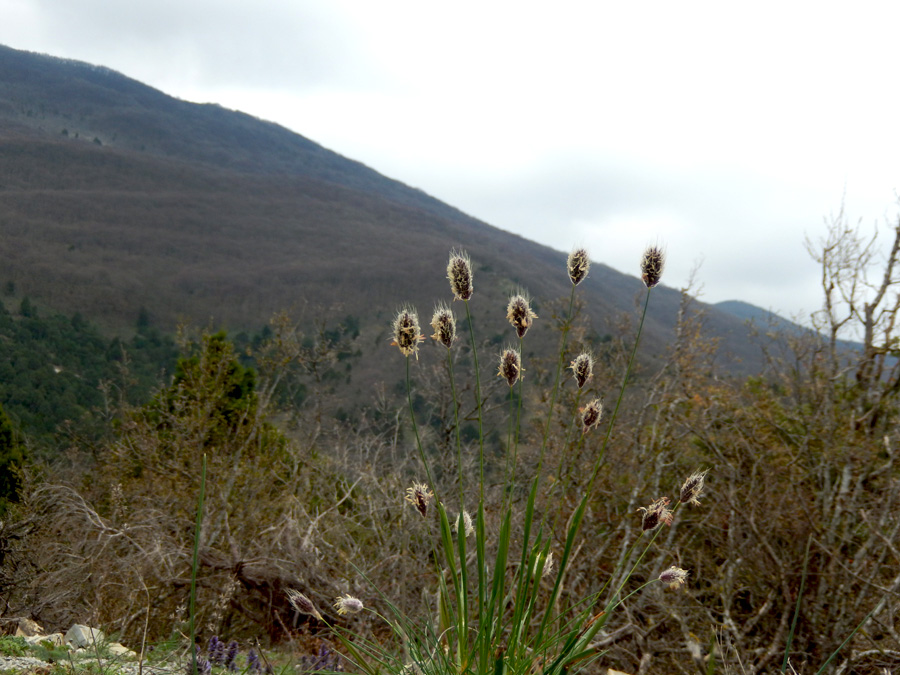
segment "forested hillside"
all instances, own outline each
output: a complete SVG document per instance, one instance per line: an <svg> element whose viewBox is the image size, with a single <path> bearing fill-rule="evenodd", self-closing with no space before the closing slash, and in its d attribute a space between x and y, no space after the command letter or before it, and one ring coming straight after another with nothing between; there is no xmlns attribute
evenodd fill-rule
<svg viewBox="0 0 900 675"><path fill-rule="evenodd" d="M837 219L811 250L821 268L823 301L812 331L778 324L755 340L738 316L698 303L689 290L666 287L665 253L656 246L634 253L634 276L620 275L581 249L554 251L491 227L286 130L232 111L178 101L104 68L0 48L0 404L0 527L0 627L31 618L53 632L82 621L101 627L144 656L175 649L188 675L227 675L216 654L193 647L232 641L298 654L341 654L341 669L373 675L562 675L570 673L877 673L900 669L900 587L898 281L900 219L885 243ZM90 672L111 672L100 651Z"/></svg>

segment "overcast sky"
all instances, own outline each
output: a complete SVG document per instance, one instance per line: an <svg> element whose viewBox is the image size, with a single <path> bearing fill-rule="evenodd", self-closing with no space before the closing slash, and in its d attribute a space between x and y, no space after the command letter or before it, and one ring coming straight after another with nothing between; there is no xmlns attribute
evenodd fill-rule
<svg viewBox="0 0 900 675"><path fill-rule="evenodd" d="M819 275L802 242L823 236L824 220L841 209L869 229L896 218L900 177L900 90L898 86L900 3L894 2L637 2L525 2L389 0L0 0L0 44L104 65L185 100L219 103L278 123L497 226L564 251L583 244L595 259L632 275L645 245L660 242L669 251L665 284L682 287L694 266L706 302L740 299L796 318L820 306Z"/></svg>

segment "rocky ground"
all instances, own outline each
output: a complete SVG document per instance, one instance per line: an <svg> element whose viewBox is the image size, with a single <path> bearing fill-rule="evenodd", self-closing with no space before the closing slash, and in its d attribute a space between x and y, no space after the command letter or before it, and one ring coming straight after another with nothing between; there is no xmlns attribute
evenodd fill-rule
<svg viewBox="0 0 900 675"><path fill-rule="evenodd" d="M99 664L108 675L171 675L180 674L183 669L174 664L160 665L155 665L142 664L136 661L106 661ZM28 656L18 657L0 656L0 673L27 673L37 675L49 675L54 668L54 665L43 660Z"/></svg>
<svg viewBox="0 0 900 675"><path fill-rule="evenodd" d="M46 634L40 626L30 619L19 619L15 636L21 638L30 645L43 647L48 650L59 648L59 653L65 655L54 662L30 656L12 656L0 655L0 673L32 673L36 675L49 675L57 665L90 665L98 674L115 675L172 675L185 669L175 664L150 664L140 661L137 654L118 643L108 641L100 629L78 624L73 625L65 634L59 633ZM100 644L100 650L94 647Z"/></svg>

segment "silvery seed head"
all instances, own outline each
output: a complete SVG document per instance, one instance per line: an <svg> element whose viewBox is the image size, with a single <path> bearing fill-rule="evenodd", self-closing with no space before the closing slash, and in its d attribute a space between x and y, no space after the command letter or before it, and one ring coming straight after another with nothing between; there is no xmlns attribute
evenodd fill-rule
<svg viewBox="0 0 900 675"><path fill-rule="evenodd" d="M708 471L696 471L687 478L681 488L679 501L684 504L700 505L698 498L702 491L704 486L704 480Z"/></svg>
<svg viewBox="0 0 900 675"><path fill-rule="evenodd" d="M668 585L671 589L675 589L685 584L689 572L674 565L660 573L658 580Z"/></svg>
<svg viewBox="0 0 900 675"><path fill-rule="evenodd" d="M428 507L434 495L424 483L414 482L413 486L407 489L406 500L413 505L423 518L427 516Z"/></svg>
<svg viewBox="0 0 900 675"><path fill-rule="evenodd" d="M448 277L451 289L455 299L466 301L471 298L474 291L473 280L473 276L470 259L464 251L451 251L447 272Z"/></svg>
<svg viewBox="0 0 900 675"><path fill-rule="evenodd" d="M456 336L456 321L452 311L445 305L441 304L435 309L431 323L434 333L432 337L435 341L449 349Z"/></svg>
<svg viewBox="0 0 900 675"><path fill-rule="evenodd" d="M365 608L361 600L349 595L346 595L337 597L334 604L335 609L339 615L354 614L358 613Z"/></svg>
<svg viewBox="0 0 900 675"><path fill-rule="evenodd" d="M506 348L501 354L498 375L506 379L509 386L513 387L520 377L523 370L521 366L521 357L517 349L511 348Z"/></svg>
<svg viewBox="0 0 900 675"><path fill-rule="evenodd" d="M602 402L599 398L595 398L580 410L581 415L582 431L583 435L598 424L602 416L603 407Z"/></svg>
<svg viewBox="0 0 900 675"><path fill-rule="evenodd" d="M642 530L646 532L654 530L661 524L671 525L674 515L672 511L668 508L669 500L667 497L662 497L651 504L647 507L641 507L637 510L643 511L642 524Z"/></svg>
<svg viewBox="0 0 900 675"><path fill-rule="evenodd" d="M460 525L460 517L462 520L463 532L465 537L467 538L475 534L475 530L471 516L467 510L463 510L458 516L454 526L454 531L458 532Z"/></svg>
<svg viewBox="0 0 900 675"><path fill-rule="evenodd" d="M392 325L393 333L393 340L391 344L397 346L404 356L417 355L419 343L424 340L424 336L420 334L419 323L417 314L412 308L405 308L399 311Z"/></svg>
<svg viewBox="0 0 900 675"><path fill-rule="evenodd" d="M507 309L507 318L511 325L516 329L517 335L520 339L524 336L537 316L531 309L529 300L524 294L516 294L510 298Z"/></svg>
<svg viewBox="0 0 900 675"><path fill-rule="evenodd" d="M576 286L582 282L587 277L590 266L590 260L587 251L583 248L576 248L569 254L567 262L567 269L570 280Z"/></svg>
<svg viewBox="0 0 900 675"><path fill-rule="evenodd" d="M310 600L302 593L294 589L287 589L286 593L291 606L299 613L310 615L323 622L321 615Z"/></svg>
<svg viewBox="0 0 900 675"><path fill-rule="evenodd" d="M641 277L647 288L652 288L659 284L665 263L665 253L659 246L649 246L645 251L642 257L640 265L641 273Z"/></svg>
<svg viewBox="0 0 900 675"><path fill-rule="evenodd" d="M592 356L589 352L582 352L571 362L570 367L572 369L578 388L581 390L592 377L594 360Z"/></svg>

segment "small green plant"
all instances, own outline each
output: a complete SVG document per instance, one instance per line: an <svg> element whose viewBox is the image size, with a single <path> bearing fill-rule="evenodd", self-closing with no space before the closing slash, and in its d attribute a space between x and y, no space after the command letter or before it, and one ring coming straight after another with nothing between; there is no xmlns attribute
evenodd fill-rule
<svg viewBox="0 0 900 675"><path fill-rule="evenodd" d="M65 661L70 658L70 652L67 646L62 645L58 645L49 640L42 640L38 643L30 646L31 652L34 657L50 663L57 663Z"/></svg>
<svg viewBox="0 0 900 675"><path fill-rule="evenodd" d="M12 657L18 657L26 655L29 651L29 647L24 638L13 636L2 636L0 639L0 654Z"/></svg>

